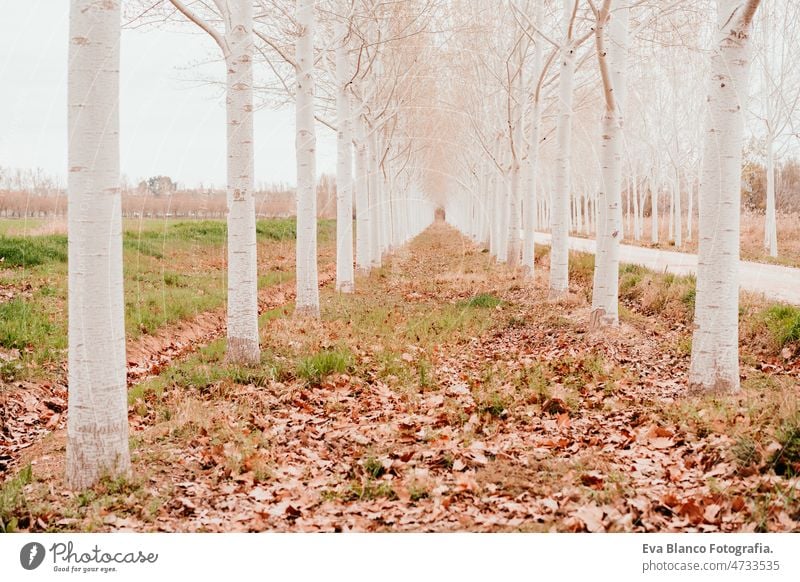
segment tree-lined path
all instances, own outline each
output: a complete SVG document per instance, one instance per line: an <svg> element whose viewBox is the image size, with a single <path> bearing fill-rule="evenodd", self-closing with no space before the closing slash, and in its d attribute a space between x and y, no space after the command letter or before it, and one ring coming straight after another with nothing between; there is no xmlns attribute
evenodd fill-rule
<svg viewBox="0 0 800 582"><path fill-rule="evenodd" d="M35 184L28 192L0 192L16 200L12 217L29 216L27 196L65 196L66 232L21 229L13 217L0 221L0 530L269 531L786 531L800 529L800 270L739 259L800 266L800 170L800 53L794 40L800 21L792 0L709 0L212 0L71 0L63 49L66 79L65 189L36 171L0 172L0 185ZM130 111L125 40L157 29L177 41L197 35L185 98L203 100L202 86L216 88L220 115L214 124L195 123L198 143L220 146L211 172L185 151L181 161L220 183L179 186L163 168L130 193ZM293 168L290 183L264 187L278 166ZM182 216L145 198L178 195ZM152 146L152 168L161 167L167 147ZM289 123L293 139L280 138L276 119ZM191 220L206 213L213 199L217 220ZM58 214L59 201L31 206ZM164 220L140 218L158 206ZM150 129L171 138L172 124ZM142 134L154 119L140 115Z"/></svg>
<svg viewBox="0 0 800 582"><path fill-rule="evenodd" d="M643 317L652 306L629 297L629 313L618 332L602 335L591 332L585 284L592 278L588 263L571 275L579 283L564 300L549 302L544 285L521 285L518 277L449 227L439 222L393 256L352 295L340 295L328 286L321 290L322 319L315 323L293 319L279 309L262 325L261 342L272 358L259 372L221 365L221 339L162 370L167 385L155 378L138 387L131 400L133 480L104 482L90 497L63 498L55 487L63 471L64 433L45 440L27 455L36 461L37 482L29 486L30 510L41 527L102 530L453 531L639 531L793 529L792 504L759 492L772 480L726 452L756 427L741 428L736 405L721 408L710 399L682 403L689 357L681 346L689 336L684 317L672 302L653 318ZM778 403L760 393L765 381L761 371L746 366L743 401L767 414ZM796 382L800 369L787 369L770 376L769 395Z"/></svg>

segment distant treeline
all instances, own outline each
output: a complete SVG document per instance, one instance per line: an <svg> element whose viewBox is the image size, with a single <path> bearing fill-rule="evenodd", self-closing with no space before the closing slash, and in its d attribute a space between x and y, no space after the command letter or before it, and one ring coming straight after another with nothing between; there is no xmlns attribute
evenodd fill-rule
<svg viewBox="0 0 800 582"><path fill-rule="evenodd" d="M158 188L159 194L154 194L150 188L143 188L141 182L138 187L122 192L123 217L137 217L222 218L226 216L227 206L225 191L216 190L174 190L167 188ZM13 218L57 217L66 215L67 201L64 188L54 188L25 190L0 189L0 217ZM295 214L295 193L290 189L256 191L255 198L257 216L272 217L290 216ZM317 189L318 215L322 218L335 218L335 183L329 176L321 176Z"/></svg>

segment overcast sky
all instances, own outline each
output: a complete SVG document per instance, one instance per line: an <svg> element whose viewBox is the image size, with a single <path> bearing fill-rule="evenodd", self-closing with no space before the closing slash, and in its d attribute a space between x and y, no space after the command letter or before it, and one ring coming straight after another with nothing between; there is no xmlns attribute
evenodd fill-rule
<svg viewBox="0 0 800 582"><path fill-rule="evenodd" d="M122 38L121 88L121 170L133 182L152 175L167 175L187 186L203 183L225 186L225 122L224 99L217 87L196 81L205 78L225 79L222 63L197 64L216 57L213 41L187 24L182 30L124 30ZM66 172L66 89L69 0L0 0L0 167L41 168L64 179ZM295 182L294 131L294 113L292 109L280 111L259 110L255 116L256 182ZM318 127L318 172L335 172L335 136L328 128Z"/></svg>

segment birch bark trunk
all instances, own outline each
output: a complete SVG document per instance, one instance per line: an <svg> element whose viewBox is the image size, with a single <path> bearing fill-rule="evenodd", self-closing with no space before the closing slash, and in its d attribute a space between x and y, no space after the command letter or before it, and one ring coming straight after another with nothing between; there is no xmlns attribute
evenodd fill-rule
<svg viewBox="0 0 800 582"><path fill-rule="evenodd" d="M524 276L532 280L535 275L535 245L534 241L537 219L537 181L541 112L540 97L541 75L543 52L542 39L537 39L534 46L532 73L532 79L536 86L534 91L531 118L531 129L529 149L527 196L524 202L524 243L522 264ZM542 25L544 0L535 0L534 23L538 26Z"/></svg>
<svg viewBox="0 0 800 582"><path fill-rule="evenodd" d="M510 198L510 183L507 169L508 167L508 161L505 155L501 164L504 169L498 180L498 208L499 218L498 261L502 263L506 263L508 258L509 240Z"/></svg>
<svg viewBox="0 0 800 582"><path fill-rule="evenodd" d="M353 200L352 119L348 86L351 75L347 51L349 34L347 24L342 20L336 22L335 31L338 42L335 51L335 72L337 80L337 94L336 98L338 131L337 136L337 177L336 181L337 199L337 250L336 273L336 290L345 293L352 293L355 287L354 280L353 251Z"/></svg>
<svg viewBox="0 0 800 582"><path fill-rule="evenodd" d="M252 365L260 362L257 293L257 252L254 189L254 179L252 65L253 41L253 7L248 0L229 1L225 21L225 39L228 49L226 56L227 82L226 115L227 119L228 245L228 268L227 359L232 362Z"/></svg>
<svg viewBox="0 0 800 582"><path fill-rule="evenodd" d="M674 229L675 203L675 187L674 180L668 178L667 185L669 193L669 204L668 227L668 242L672 242L675 240Z"/></svg>
<svg viewBox="0 0 800 582"><path fill-rule="evenodd" d="M634 173L631 178L631 183L633 203L633 218L634 222L633 227L634 240L638 242L641 238L641 218L640 214L639 191L636 174Z"/></svg>
<svg viewBox="0 0 800 582"><path fill-rule="evenodd" d="M766 190L766 211L765 234L765 248L773 258L778 256L777 237L776 210L775 187L774 139L774 135L768 134L766 142L767 155L766 156L766 175L767 179Z"/></svg>
<svg viewBox="0 0 800 582"><path fill-rule="evenodd" d="M531 278L535 277L535 245L534 241L537 224L537 188L538 154L540 107L537 101L534 105L532 115L532 121L531 140L529 154L529 159L527 197L524 207L525 211L524 232L523 269L526 277Z"/></svg>
<svg viewBox="0 0 800 582"><path fill-rule="evenodd" d="M683 243L682 232L683 232L682 215L681 186L680 172L678 171L676 175L674 194L675 220L675 244L676 248L681 248Z"/></svg>
<svg viewBox="0 0 800 582"><path fill-rule="evenodd" d="M655 175L650 181L651 203L651 242L654 244L658 244L659 240L659 186Z"/></svg>
<svg viewBox="0 0 800 582"><path fill-rule="evenodd" d="M734 392L739 390L738 332L739 300L739 244L742 150L744 131L744 110L747 98L750 57L750 36L753 16L759 0L717 0L718 27L716 44L711 54L711 75L707 101L708 115L704 145L703 172L699 202L700 207L699 222L700 226L695 321L689 378L690 388L698 392Z"/></svg>
<svg viewBox="0 0 800 582"><path fill-rule="evenodd" d="M382 266L382 237L381 228L382 224L381 209L381 198L379 174L379 149L376 128L370 126L368 138L368 182L370 238L370 268Z"/></svg>
<svg viewBox="0 0 800 582"><path fill-rule="evenodd" d="M774 151L775 133L773 129L773 118L772 99L770 93L771 81L768 63L770 59L770 6L765 4L762 22L762 29L763 49L765 57L765 61L762 71L762 79L765 109L764 116L767 122L766 145L766 174L767 178L766 191L766 209L764 246L773 258L778 256L777 239Z"/></svg>
<svg viewBox="0 0 800 582"><path fill-rule="evenodd" d="M368 187L368 157L365 125L363 117L359 115L356 120L355 127L356 138L355 142L356 156L355 204L356 210L356 269L360 275L366 275L370 269L370 217Z"/></svg>
<svg viewBox="0 0 800 582"><path fill-rule="evenodd" d="M633 230L632 202L631 184L629 176L625 181L625 188L624 188L626 199L626 206L625 210L626 222L626 232L631 233Z"/></svg>
<svg viewBox="0 0 800 582"><path fill-rule="evenodd" d="M694 177L687 177L687 241L693 241L693 224L694 202L694 189L695 191Z"/></svg>
<svg viewBox="0 0 800 582"><path fill-rule="evenodd" d="M120 1L72 0L70 7L68 97L69 142L68 147L68 363L69 407L66 464L66 480L69 487L79 490L91 486L104 475L126 475L130 473L128 430L122 248L119 135Z"/></svg>
<svg viewBox="0 0 800 582"><path fill-rule="evenodd" d="M489 235L488 244L490 255L496 258L498 254L498 233L499 229L498 222L497 182L497 171L495 167L489 167L490 175L487 182L488 182L486 194L487 204L487 218Z"/></svg>
<svg viewBox="0 0 800 582"><path fill-rule="evenodd" d="M516 92L515 103L511 111L511 123L509 123L509 135L511 142L510 184L507 262L514 269L518 268L520 264L522 248L522 241L520 235L522 223L521 193L522 187L522 166L524 134L524 109L523 104L524 94L523 69L524 63L520 48L518 48L517 65L518 69L515 83L510 86L508 90Z"/></svg>
<svg viewBox="0 0 800 582"><path fill-rule="evenodd" d="M386 146L385 139L381 139L381 146L380 150L381 154L378 167L382 195L381 204L379 208L382 222L381 256L387 253L391 252L393 236L392 227L392 197L391 184L388 178L389 169L385 167L386 161L382 161L387 150Z"/></svg>
<svg viewBox="0 0 800 582"><path fill-rule="evenodd" d="M569 262L568 239L570 224L570 194L571 144L575 63L575 50L566 32L560 58L559 89L559 112L557 124L557 142L555 188L552 196L550 212L551 230L551 258L549 282L550 295L556 297L565 294L568 290L568 270ZM574 1L564 0L564 28L568 30Z"/></svg>
<svg viewBox="0 0 800 582"><path fill-rule="evenodd" d="M479 214L479 236L481 244L488 248L490 235L490 209L488 193L489 186L488 169L485 160L480 166L480 186L477 194L478 198L477 202L476 209Z"/></svg>
<svg viewBox="0 0 800 582"><path fill-rule="evenodd" d="M296 296L296 315L303 317L319 317L319 297L317 251L316 144L314 110L314 55L313 51L315 19L314 14L314 0L296 0L296 19L299 29L299 33L296 43L296 114L297 192L297 229L296 262L297 291Z"/></svg>
<svg viewBox="0 0 800 582"><path fill-rule="evenodd" d="M622 172L622 127L627 88L626 86L628 9L626 0L620 1L609 26L610 44L606 53L604 34L605 24L609 16L611 1L607 0L600 11L596 30L597 50L604 87L606 106L602 121L601 136L602 192L598 195L599 217L597 224L597 244L592 305L592 325L597 326L615 326L619 324L618 309L619 267L620 242L622 231L621 176Z"/></svg>

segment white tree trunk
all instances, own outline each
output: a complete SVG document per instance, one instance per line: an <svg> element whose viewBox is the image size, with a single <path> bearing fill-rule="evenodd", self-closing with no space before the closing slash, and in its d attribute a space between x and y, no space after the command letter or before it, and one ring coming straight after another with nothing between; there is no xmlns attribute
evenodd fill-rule
<svg viewBox="0 0 800 582"><path fill-rule="evenodd" d="M580 194L573 192L570 198L570 204L569 208L570 212L570 216L569 229L571 233L579 232L580 228L580 218L578 206L578 201Z"/></svg>
<svg viewBox="0 0 800 582"><path fill-rule="evenodd" d="M776 211L775 184L774 142L774 136L768 134L766 142L767 155L766 156L766 173L767 181L766 188L765 247L769 252L770 256L774 257L778 257L777 236Z"/></svg>
<svg viewBox="0 0 800 582"><path fill-rule="evenodd" d="M624 189L626 197L626 206L625 213L626 219L625 224L626 232L631 233L633 230L632 199L630 177L625 180L625 185ZM624 234L622 238L624 239Z"/></svg>
<svg viewBox="0 0 800 582"><path fill-rule="evenodd" d="M750 56L750 34L752 13L759 2L736 0L717 0L718 20L717 42L711 54L711 74L708 98L708 120L704 145L703 179L701 184L699 222L700 226L695 320L695 331L693 336L689 384L696 392L733 392L739 389L738 343L739 289L739 244L742 150L744 130L744 113L747 98Z"/></svg>
<svg viewBox="0 0 800 582"><path fill-rule="evenodd" d="M597 49L605 88L606 108L602 119L600 152L602 171L602 190L598 197L599 213L592 307L592 321L595 326L618 326L618 295L620 242L622 234L622 203L621 194L623 113L626 103L627 86L626 81L628 33L628 10L626 0L620 0L610 22L609 31L610 42L607 53L603 36L604 23L599 22L597 30ZM604 18L601 11L600 21Z"/></svg>
<svg viewBox="0 0 800 582"><path fill-rule="evenodd" d="M410 200L411 192L411 188L406 180L403 189L403 194L401 200L400 216L401 220L402 236L402 244L404 244L410 240L411 236L409 221L409 207L413 204Z"/></svg>
<svg viewBox="0 0 800 582"><path fill-rule="evenodd" d="M527 196L524 202L524 231L523 270L526 277L531 278L535 277L535 248L534 239L537 222L537 179L540 130L539 126L541 117L539 100L535 99L532 108L531 131L529 149ZM535 43L534 52L533 75L534 83L538 80L540 74L542 57L542 41ZM541 8L544 2L536 1L536 22L541 24Z"/></svg>
<svg viewBox="0 0 800 582"><path fill-rule="evenodd" d="M381 210L381 200L379 168L379 149L376 128L369 128L368 145L368 181L370 238L370 267L382 267L382 236L381 229L382 223Z"/></svg>
<svg viewBox="0 0 800 582"><path fill-rule="evenodd" d="M679 171L676 176L676 180L674 190L675 226L674 224L675 244L676 248L681 248L683 243L682 234L683 229L682 220L681 186L680 173Z"/></svg>
<svg viewBox="0 0 800 582"><path fill-rule="evenodd" d="M355 129L356 137L355 143L356 157L355 205L356 209L356 268L359 274L364 275L370 271L370 239L371 233L368 188L368 156L365 123L363 117L359 115L356 119Z"/></svg>
<svg viewBox="0 0 800 582"><path fill-rule="evenodd" d="M557 125L557 142L555 188L553 192L550 211L551 233L551 253L549 287L551 296L562 295L568 291L569 267L569 254L568 239L570 223L570 188L571 144L574 88L575 51L571 43L565 40L565 45L561 51L559 81L559 111ZM564 18L568 21L573 2L565 0Z"/></svg>
<svg viewBox="0 0 800 582"><path fill-rule="evenodd" d="M669 217L667 231L667 241L671 242L675 240L675 182L667 178L667 187L669 190Z"/></svg>
<svg viewBox="0 0 800 582"><path fill-rule="evenodd" d="M587 234L591 234L592 224L591 215L591 204L590 193L586 190L582 190L578 195L582 205L583 225L583 233Z"/></svg>
<svg viewBox="0 0 800 582"><path fill-rule="evenodd" d="M69 405L66 474L67 485L75 490L89 487L104 475L127 475L130 471L128 428L122 251L119 140L120 2L114 1L72 0L70 10L68 97L69 142L68 149L68 280L68 367Z"/></svg>
<svg viewBox="0 0 800 582"><path fill-rule="evenodd" d="M497 185L498 175L496 168L492 167L488 170L491 173L488 182L487 190L485 194L487 202L487 218L489 234L488 244L488 248L491 255L496 258L498 254L498 235L499 231L498 218L499 216L497 208L498 204L497 197Z"/></svg>
<svg viewBox="0 0 800 582"><path fill-rule="evenodd" d="M521 165L516 161L512 161L512 166L510 171L510 175L508 201L508 228L506 256L506 261L510 267L517 269L520 261L521 247L520 229L521 223L520 205L521 175Z"/></svg>
<svg viewBox="0 0 800 582"><path fill-rule="evenodd" d="M695 187L693 178L691 178L687 186L688 191L687 210L687 240L692 241L693 233L694 191Z"/></svg>
<svg viewBox="0 0 800 582"><path fill-rule="evenodd" d="M226 56L227 82L226 112L227 117L228 245L228 307L227 316L228 346L227 357L229 361L246 364L256 364L260 362L257 295L258 291L256 226L255 217L254 178L252 66L253 42L253 11L251 1L238 0L228 4L225 37L229 52Z"/></svg>
<svg viewBox="0 0 800 582"><path fill-rule="evenodd" d="M614 326L618 324L618 292L620 227L622 218L621 211L621 120L614 111L606 111L602 120L601 157L604 191L598 198L597 244L596 251L592 305L593 316L592 320L594 325L609 325Z"/></svg>
<svg viewBox="0 0 800 582"><path fill-rule="evenodd" d="M319 296L317 254L316 144L314 112L314 0L297 0L296 9L296 18L299 29L296 45L296 118L297 188L297 224L296 269L297 288L296 299L296 314L302 317L319 317Z"/></svg>
<svg viewBox="0 0 800 582"><path fill-rule="evenodd" d="M378 170L382 196L380 210L382 225L381 231L382 235L381 243L381 251L382 255L391 252L393 236L392 227L392 197L391 184L388 177L390 168L384 167L388 163L384 160L381 164L381 160L387 150L385 140L381 139L381 146Z"/></svg>
<svg viewBox="0 0 800 582"><path fill-rule="evenodd" d="M488 195L490 180L487 173L491 171L484 159L479 167L480 171L480 184L478 192L476 193L477 199L476 201L480 224L480 239L481 243L488 248L490 237L490 218L491 214L490 199Z"/></svg>
<svg viewBox="0 0 800 582"><path fill-rule="evenodd" d="M500 176L498 183L498 219L499 217L498 261L502 263L506 263L508 258L509 238L510 200L510 182L508 173L504 171ZM503 168L508 168L507 161L504 157L502 164Z"/></svg>
<svg viewBox="0 0 800 582"><path fill-rule="evenodd" d="M515 269L519 267L521 258L522 242L520 235L522 223L522 163L524 143L524 108L523 104L525 88L523 80L523 71L524 63L520 48L518 48L517 63L519 70L515 82L509 87L509 91L516 91L516 101L511 113L512 118L509 127L512 148L510 154L511 161L510 174L509 219L509 236L507 260L509 266Z"/></svg>
<svg viewBox="0 0 800 582"><path fill-rule="evenodd" d="M401 190L396 180L391 172L391 165L388 180L390 196L391 216L391 229L392 233L391 246L392 250L400 247L403 243L402 237L403 237L402 231L400 207Z"/></svg>
<svg viewBox="0 0 800 582"><path fill-rule="evenodd" d="M762 68L762 81L764 97L764 117L766 121L767 129L765 138L766 156L766 175L767 179L766 192L765 224L764 243L765 248L773 258L778 256L777 239L776 208L775 189L775 170L774 155L775 133L773 129L774 116L773 111L773 101L771 92L774 82L771 78L769 63L772 59L770 48L771 22L770 5L766 4L763 8L764 12L762 21L763 27L762 40L763 44L764 64ZM781 82L781 90L783 87L783 82Z"/></svg>
<svg viewBox="0 0 800 582"><path fill-rule="evenodd" d="M354 290L353 239L353 185L352 170L353 166L352 153L352 120L348 87L351 75L347 50L347 42L349 33L346 23L342 20L337 20L335 30L337 41L335 70L337 86L337 94L336 98L338 131L337 136L337 176L336 180L337 200L337 250L336 273L336 290L351 294Z"/></svg>
<svg viewBox="0 0 800 582"><path fill-rule="evenodd" d="M637 181L637 177L634 173L631 177L630 186L632 190L633 208L633 233L635 242L641 240L641 221L639 197L639 190Z"/></svg>
<svg viewBox="0 0 800 582"><path fill-rule="evenodd" d="M391 183L394 194L393 203L393 222L394 246L399 248L405 243L406 237L404 226L403 210L404 206L404 200L406 192L405 188L400 181L397 176L392 176Z"/></svg>
<svg viewBox="0 0 800 582"><path fill-rule="evenodd" d="M659 187L657 179L654 176L650 181L651 203L651 242L654 244L658 244L659 240Z"/></svg>

